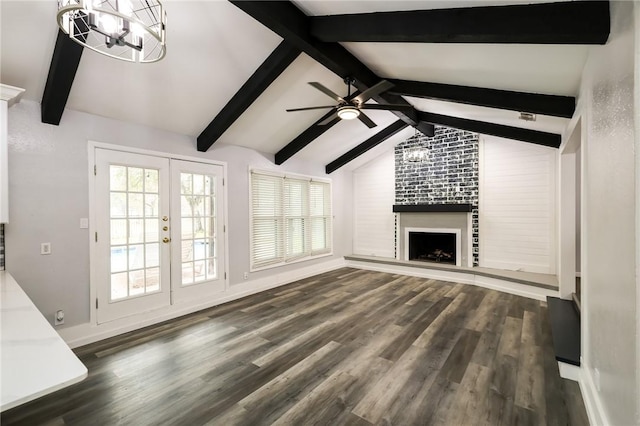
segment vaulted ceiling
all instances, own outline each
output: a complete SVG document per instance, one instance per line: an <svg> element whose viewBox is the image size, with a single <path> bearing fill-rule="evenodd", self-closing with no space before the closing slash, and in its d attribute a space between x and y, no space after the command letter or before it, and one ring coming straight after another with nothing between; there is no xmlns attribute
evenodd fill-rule
<svg viewBox="0 0 640 426"><path fill-rule="evenodd" d="M560 2L554 3L480 0L435 1L431 0L251 2L243 1L167 1L167 57L155 64L135 64L118 61L86 50L58 34L55 1L1 1L0 82L28 89L24 98L42 102L42 121L55 124L62 118L64 107L198 137L196 149L206 151L221 143L244 146L273 155L278 165L293 156L326 164L328 173L337 169L380 143L391 144L414 133L414 127L429 135L437 124L557 147L560 135L572 114L589 45L606 43L609 32L608 2ZM360 92L386 78L396 85L373 101L412 105L416 112L366 111L378 126L370 130L360 122L333 120L330 125L318 126L327 111L284 112L290 108L331 104L329 98L306 83L315 80L339 94L347 94L342 78L353 77ZM538 114L535 123L518 120L520 110Z"/></svg>

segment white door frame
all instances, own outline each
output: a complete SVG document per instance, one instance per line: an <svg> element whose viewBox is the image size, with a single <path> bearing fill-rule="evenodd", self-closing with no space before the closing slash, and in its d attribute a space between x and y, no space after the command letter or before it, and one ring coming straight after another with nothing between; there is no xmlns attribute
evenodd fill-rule
<svg viewBox="0 0 640 426"><path fill-rule="evenodd" d="M219 161L144 149L100 142L89 140L88 145L89 207L89 239L90 265L95 264L98 254L95 246L96 220L97 215L95 203L97 195L96 190L96 178L94 171L96 166L95 157L95 150L99 148L136 154L150 155L170 159L174 159L201 163L222 166L224 182L227 182L227 163ZM90 300L90 327L98 327L96 303L98 295L97 283L99 282L96 269L90 266L89 288ZM229 243L228 232L224 232L224 245L227 252L224 261L224 269L221 273L226 273L225 282L225 289L229 289L229 257L228 253ZM224 184L223 189L224 217L223 222L225 227L228 231L228 185ZM136 323L139 319L136 315L115 321L127 323ZM184 310L184 304L180 307ZM168 308L169 312L173 305Z"/></svg>

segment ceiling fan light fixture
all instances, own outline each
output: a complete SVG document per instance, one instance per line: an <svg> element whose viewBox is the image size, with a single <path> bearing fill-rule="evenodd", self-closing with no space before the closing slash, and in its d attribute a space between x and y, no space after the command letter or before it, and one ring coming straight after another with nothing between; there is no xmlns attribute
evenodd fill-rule
<svg viewBox="0 0 640 426"><path fill-rule="evenodd" d="M160 61L165 55L166 13L160 1L156 0L58 0L57 24L74 41L85 47L107 56L125 61L145 63Z"/></svg>
<svg viewBox="0 0 640 426"><path fill-rule="evenodd" d="M358 108L354 106L350 105L346 105L346 106L339 107L337 111L337 114L339 118L345 120L349 120L356 119L360 114L360 112Z"/></svg>

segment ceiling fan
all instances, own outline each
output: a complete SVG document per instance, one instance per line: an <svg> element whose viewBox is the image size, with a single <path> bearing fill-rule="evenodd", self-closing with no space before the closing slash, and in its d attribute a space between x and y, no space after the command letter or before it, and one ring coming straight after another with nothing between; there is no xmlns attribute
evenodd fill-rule
<svg viewBox="0 0 640 426"><path fill-rule="evenodd" d="M290 109L285 110L289 112L331 108L335 110L333 114L317 125L325 125L332 121L337 117L344 120L349 120L357 118L371 129L377 125L362 111L366 109L373 110L404 111L409 111L413 110L413 106L409 105L393 104L365 104L366 101L375 96L390 89L394 85L387 80L383 80L356 96L351 96L351 87L355 80L347 76L344 81L348 88L348 92L346 97L341 97L320 83L316 82L309 82L309 84L338 102L338 105L333 105L309 107Z"/></svg>

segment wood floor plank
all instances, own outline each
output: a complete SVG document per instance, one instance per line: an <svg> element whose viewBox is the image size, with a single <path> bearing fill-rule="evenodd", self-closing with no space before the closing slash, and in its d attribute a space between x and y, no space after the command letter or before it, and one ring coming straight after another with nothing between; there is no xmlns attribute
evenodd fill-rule
<svg viewBox="0 0 640 426"><path fill-rule="evenodd" d="M474 315L470 317L466 327L471 330L480 331L484 331L485 327L490 323L500 297L500 294L496 292L490 292L485 295Z"/></svg>
<svg viewBox="0 0 640 426"><path fill-rule="evenodd" d="M287 354L296 350L301 346L315 339L320 335L335 327L337 323L331 322L323 322L299 335L295 338L290 340L284 344L278 346L271 351L253 361L254 364L261 367Z"/></svg>
<svg viewBox="0 0 640 426"><path fill-rule="evenodd" d="M539 347L533 346L522 348L519 361L515 403L520 406L535 411L544 411L546 408L544 397L544 378L541 373L542 355Z"/></svg>
<svg viewBox="0 0 640 426"><path fill-rule="evenodd" d="M427 298L434 292L437 290L435 286L431 286L427 287L422 290L417 294L413 298L406 302L407 305L416 305L420 306L420 302Z"/></svg>
<svg viewBox="0 0 640 426"><path fill-rule="evenodd" d="M577 384L561 379L553 355L546 305L534 300L469 285L351 268L342 268L77 349L75 350L90 372L85 381L0 414L2 425L190 425L356 425L512 425L516 424L583 425L588 421Z"/></svg>
<svg viewBox="0 0 640 426"><path fill-rule="evenodd" d="M465 373L477 345L480 338L480 332L463 329L460 337L444 364L440 369L440 375L450 381L456 383L460 383Z"/></svg>
<svg viewBox="0 0 640 426"><path fill-rule="evenodd" d="M472 363L470 363L460 384L454 403L455 409L449 410L448 424L455 425L488 425L488 399L491 375L491 370L487 367Z"/></svg>
<svg viewBox="0 0 640 426"><path fill-rule="evenodd" d="M431 305L424 309L423 313L407 324L403 326L401 330L380 355L383 358L393 361L397 361L400 357L416 340L426 329L441 313L450 303L452 299L444 299ZM396 322L396 325L401 325Z"/></svg>
<svg viewBox="0 0 640 426"><path fill-rule="evenodd" d="M445 325L449 320L453 316L460 310L467 296L466 293L460 293L441 313L434 321L430 323L423 333L417 338L413 344L415 346L424 348Z"/></svg>
<svg viewBox="0 0 640 426"><path fill-rule="evenodd" d="M293 378L309 371L317 368L317 364L333 353L337 351L343 346L333 341L331 341L306 358L302 362L298 363L260 388L237 403L248 410L253 410L259 402L269 399L271 395L277 392L282 392L286 391L287 383L291 381Z"/></svg>
<svg viewBox="0 0 640 426"><path fill-rule="evenodd" d="M498 352L503 355L507 355L517 359L518 357L521 344L522 327L523 321L520 319L512 317L508 317L505 319L505 323L499 344Z"/></svg>
<svg viewBox="0 0 640 426"><path fill-rule="evenodd" d="M380 381L365 396L352 411L355 414L374 424L385 414L392 403L405 386L416 368L425 360L428 349L416 346L411 346L407 350Z"/></svg>
<svg viewBox="0 0 640 426"><path fill-rule="evenodd" d="M332 341L327 344L309 356L303 361L295 365L259 388L237 403L247 410L247 414L243 419L242 424L252 424L263 423L270 424L275 421L292 406L314 389L335 367L338 362L344 358L345 352L342 345ZM279 403L274 403L272 395L279 395Z"/></svg>

